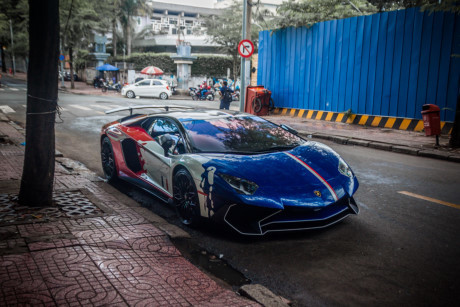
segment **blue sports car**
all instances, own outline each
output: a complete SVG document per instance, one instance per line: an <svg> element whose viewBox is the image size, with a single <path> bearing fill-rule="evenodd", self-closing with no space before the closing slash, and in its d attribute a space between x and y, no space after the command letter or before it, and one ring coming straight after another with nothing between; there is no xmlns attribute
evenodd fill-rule
<svg viewBox="0 0 460 307"><path fill-rule="evenodd" d="M237 232L246 235L263 235L270 232L299 230L327 227L341 220L350 214L357 214L359 210L353 198L358 186L358 181L347 163L328 146L299 137L294 130L284 125L280 126L257 116L239 112L166 107L166 111L158 110L151 114L136 114L125 117L104 126L101 133L101 155L102 165L106 178L110 181L121 179L134 183L174 206L181 221L187 225L197 224L204 218L220 221L227 224ZM140 106L117 109L108 112L139 109L153 106Z"/></svg>

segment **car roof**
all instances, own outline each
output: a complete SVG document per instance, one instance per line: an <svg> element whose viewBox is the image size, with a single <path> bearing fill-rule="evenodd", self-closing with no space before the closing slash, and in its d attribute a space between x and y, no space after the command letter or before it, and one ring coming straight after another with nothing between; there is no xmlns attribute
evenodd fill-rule
<svg viewBox="0 0 460 307"><path fill-rule="evenodd" d="M195 120L205 120L222 118L226 118L234 116L243 115L251 115L249 114L236 111L204 109L193 109L191 110L181 110L177 111L175 110L167 112L163 112L151 114L148 116L164 116L174 118L180 121Z"/></svg>
<svg viewBox="0 0 460 307"><path fill-rule="evenodd" d="M149 106L156 109L156 112L140 114L132 114L128 116L122 118L117 121L125 125L129 125L137 122L140 120L144 121L146 119L156 117L167 117L175 119L182 122L190 120L206 120L224 118L232 117L251 116L255 116L250 114L242 112L236 111L209 109L204 109L176 106L166 106L162 107L158 106ZM121 111L125 111L129 109L128 107L105 112L108 114ZM168 111L162 110L165 108L171 108L172 110ZM133 107L133 109L149 108L140 106L140 108Z"/></svg>

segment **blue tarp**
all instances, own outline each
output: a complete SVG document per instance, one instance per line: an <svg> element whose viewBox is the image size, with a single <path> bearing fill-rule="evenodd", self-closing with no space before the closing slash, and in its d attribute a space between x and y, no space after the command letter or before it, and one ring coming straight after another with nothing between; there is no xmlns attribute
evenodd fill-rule
<svg viewBox="0 0 460 307"><path fill-rule="evenodd" d="M104 65L97 67L96 66L96 70L101 71L116 71L120 70L116 67L112 65L108 64L104 64Z"/></svg>

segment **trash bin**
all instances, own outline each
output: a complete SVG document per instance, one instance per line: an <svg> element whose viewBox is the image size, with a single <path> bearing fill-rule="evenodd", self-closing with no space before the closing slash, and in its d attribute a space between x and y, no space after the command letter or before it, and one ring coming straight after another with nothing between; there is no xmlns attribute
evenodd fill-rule
<svg viewBox="0 0 460 307"><path fill-rule="evenodd" d="M424 127L424 128L426 136L430 136L435 135L439 136L441 134L440 121L440 109L437 105L431 104L426 104L422 106L422 112L421 110Z"/></svg>
<svg viewBox="0 0 460 307"><path fill-rule="evenodd" d="M271 91L267 90L261 85L256 86L247 86L246 90L245 101L245 105L244 112L256 115L261 116L269 115L270 110L274 107L273 102L271 98Z"/></svg>

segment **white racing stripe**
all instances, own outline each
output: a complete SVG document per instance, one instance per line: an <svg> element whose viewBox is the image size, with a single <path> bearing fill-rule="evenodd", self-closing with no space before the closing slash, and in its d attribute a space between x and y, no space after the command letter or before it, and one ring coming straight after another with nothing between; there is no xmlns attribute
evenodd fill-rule
<svg viewBox="0 0 460 307"><path fill-rule="evenodd" d="M303 161L301 160L297 157L289 153L285 152L286 156L287 155L303 166L305 168L319 180L323 183L323 184L329 191L334 199L334 201L338 201L338 197L336 193L326 180L320 175L310 166Z"/></svg>

